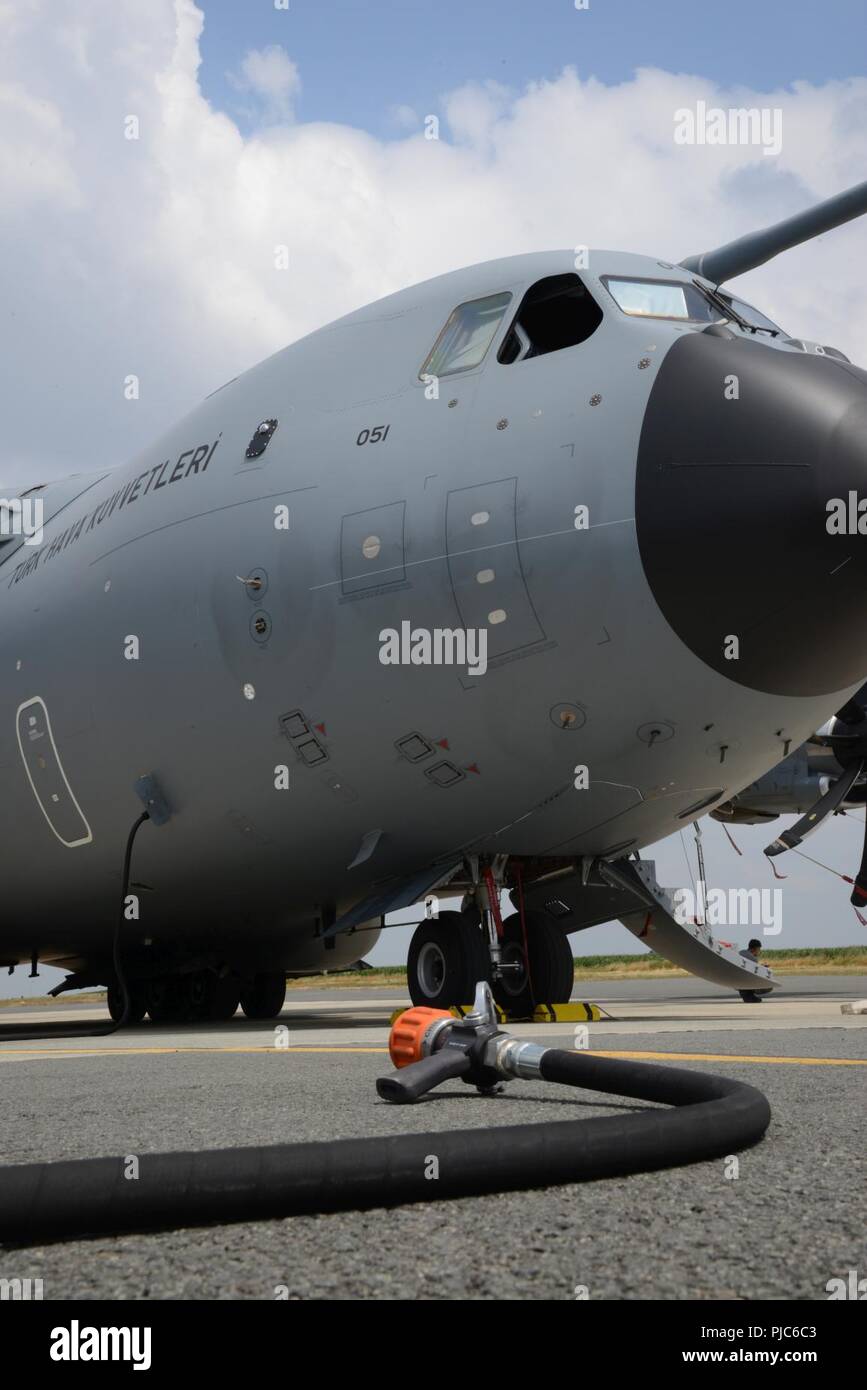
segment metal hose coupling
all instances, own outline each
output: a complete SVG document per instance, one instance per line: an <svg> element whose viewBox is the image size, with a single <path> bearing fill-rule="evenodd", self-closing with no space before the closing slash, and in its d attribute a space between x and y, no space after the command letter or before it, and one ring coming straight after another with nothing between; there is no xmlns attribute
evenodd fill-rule
<svg viewBox="0 0 867 1390"><path fill-rule="evenodd" d="M502 1076L508 1079L519 1079L536 1080L541 1079L541 1059L549 1049L539 1044L514 1038L506 1034L498 1040L495 1065Z"/></svg>
<svg viewBox="0 0 867 1390"><path fill-rule="evenodd" d="M393 1103L411 1103L445 1080L459 1077L485 1095L500 1090L503 1079L539 1079L541 1058L548 1049L537 1044L516 1039L499 1028L493 996L488 982L480 981L476 986L473 1010L461 1019L446 1011L419 1007L408 1009L395 1020L389 1039L390 1056L399 1074L378 1079L376 1085L378 1096Z"/></svg>

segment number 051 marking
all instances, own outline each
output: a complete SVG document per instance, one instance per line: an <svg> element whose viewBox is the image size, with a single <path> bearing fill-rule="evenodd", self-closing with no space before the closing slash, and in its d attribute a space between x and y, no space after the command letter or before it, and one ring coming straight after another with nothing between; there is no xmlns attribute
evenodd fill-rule
<svg viewBox="0 0 867 1390"><path fill-rule="evenodd" d="M389 424L385 426L376 426L369 429L363 429L357 437L356 442L357 446L362 446L368 443L377 443L385 440L391 425Z"/></svg>

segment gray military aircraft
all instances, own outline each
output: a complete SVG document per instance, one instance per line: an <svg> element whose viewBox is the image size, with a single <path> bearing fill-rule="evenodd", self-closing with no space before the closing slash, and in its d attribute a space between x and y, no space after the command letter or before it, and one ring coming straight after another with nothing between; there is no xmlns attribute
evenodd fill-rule
<svg viewBox="0 0 867 1390"><path fill-rule="evenodd" d="M107 984L113 1017L167 1019L278 1014L288 974L338 968L370 950L386 914L432 897L461 897L463 910L425 917L413 937L408 967L413 1001L441 1006L471 999L473 982L486 977L513 1012L570 995L573 967L566 933L614 917L676 964L739 990L771 977L697 922L682 922L639 851L732 799L806 740L864 681L865 543L827 529L827 503L857 493L867 475L867 375L834 349L794 337L719 285L783 250L866 212L867 183L785 222L681 263L614 251L534 253L469 267L396 293L302 339L221 388L129 465L52 481L7 499L0 553L3 604L0 832L5 850L0 960L49 962L69 970L63 989ZM501 890L515 910L501 919Z"/></svg>

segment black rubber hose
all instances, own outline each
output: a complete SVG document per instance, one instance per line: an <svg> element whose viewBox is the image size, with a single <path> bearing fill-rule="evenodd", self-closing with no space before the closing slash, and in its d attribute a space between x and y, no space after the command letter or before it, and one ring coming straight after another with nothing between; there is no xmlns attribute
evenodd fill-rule
<svg viewBox="0 0 867 1390"><path fill-rule="evenodd" d="M90 1235L286 1217L298 1214L373 1208L511 1190L531 1189L665 1168L722 1156L758 1142L768 1126L771 1112L766 1098L753 1087L714 1075L549 1049L541 1060L544 1080L676 1106L674 1110L653 1109L637 1114L523 1125L311 1143L138 1156L138 1176L127 1177L128 1161L118 1157L0 1167L0 1241L9 1244L34 1244ZM432 1157L438 1161L438 1179L429 1177Z"/></svg>

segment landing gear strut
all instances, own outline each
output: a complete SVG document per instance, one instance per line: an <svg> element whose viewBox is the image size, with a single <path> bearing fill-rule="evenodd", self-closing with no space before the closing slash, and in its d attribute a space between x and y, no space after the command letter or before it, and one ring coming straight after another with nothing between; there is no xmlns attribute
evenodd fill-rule
<svg viewBox="0 0 867 1390"><path fill-rule="evenodd" d="M536 1004L569 1001L574 981L574 962L566 934L543 912L530 910L525 913L526 943L520 913L512 914L504 920L501 953L502 974L493 983L493 992L497 1003L509 1014L515 1016L531 1016Z"/></svg>

